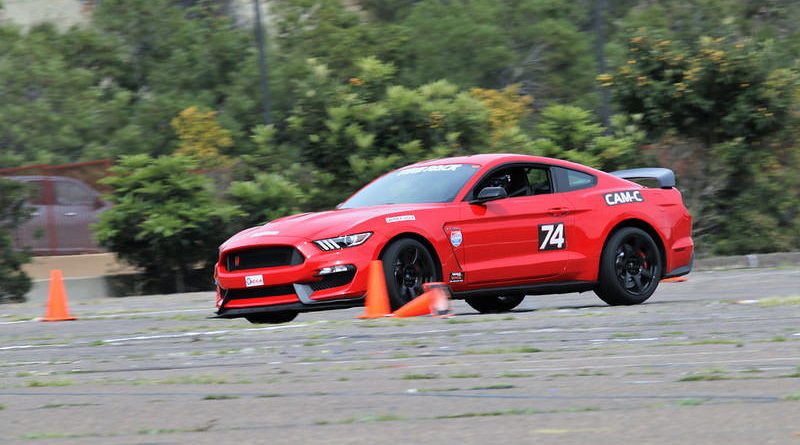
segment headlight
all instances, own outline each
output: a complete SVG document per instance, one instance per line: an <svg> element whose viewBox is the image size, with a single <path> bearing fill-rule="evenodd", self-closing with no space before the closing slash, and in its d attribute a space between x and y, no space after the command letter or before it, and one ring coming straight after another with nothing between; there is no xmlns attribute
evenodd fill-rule
<svg viewBox="0 0 800 445"><path fill-rule="evenodd" d="M328 251L342 249L344 248L357 246L363 244L372 234L372 232L365 232L363 233L354 234L319 240L315 240L314 242L321 250Z"/></svg>

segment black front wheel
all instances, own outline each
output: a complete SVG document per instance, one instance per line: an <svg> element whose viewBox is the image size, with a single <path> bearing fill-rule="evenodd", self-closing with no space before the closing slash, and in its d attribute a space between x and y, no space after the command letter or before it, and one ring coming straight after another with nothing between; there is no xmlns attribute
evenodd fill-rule
<svg viewBox="0 0 800 445"><path fill-rule="evenodd" d="M525 296L523 295L502 295L500 296L490 296L468 297L465 299L466 303L474 309L481 313L496 313L507 312L515 308L524 300Z"/></svg>
<svg viewBox="0 0 800 445"><path fill-rule="evenodd" d="M640 229L632 227L626 227L615 232L608 240L602 252L599 274L599 283L595 292L602 300L611 305L630 305L639 304L647 300L656 289L661 278L663 267L659 250L651 236L646 232Z"/></svg>
<svg viewBox="0 0 800 445"><path fill-rule="evenodd" d="M386 280L391 309L396 310L402 306L423 293L423 283L439 281L441 274L436 262L428 248L418 241L410 238L404 238L392 242L385 250L381 256Z"/></svg>
<svg viewBox="0 0 800 445"><path fill-rule="evenodd" d="M298 313L297 311L283 311L281 312L272 312L259 314L255 314L244 316L248 321L255 324L276 324L289 322L293 320L297 317Z"/></svg>

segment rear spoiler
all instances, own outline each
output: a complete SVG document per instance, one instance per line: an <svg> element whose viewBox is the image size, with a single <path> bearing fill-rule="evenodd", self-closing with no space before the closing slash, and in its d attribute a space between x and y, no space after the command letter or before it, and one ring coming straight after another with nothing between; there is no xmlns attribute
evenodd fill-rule
<svg viewBox="0 0 800 445"><path fill-rule="evenodd" d="M610 174L623 179L630 180L652 179L656 180L661 188L672 188L676 186L675 174L672 170L665 168L638 168L611 172Z"/></svg>

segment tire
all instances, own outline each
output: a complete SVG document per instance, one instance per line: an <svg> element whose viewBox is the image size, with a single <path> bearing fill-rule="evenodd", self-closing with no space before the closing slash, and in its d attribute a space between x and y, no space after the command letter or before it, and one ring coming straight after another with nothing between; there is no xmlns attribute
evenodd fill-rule
<svg viewBox="0 0 800 445"><path fill-rule="evenodd" d="M277 324L289 322L295 319L298 315L298 311L283 311L281 312L273 312L249 315L245 316L248 321L254 324Z"/></svg>
<svg viewBox="0 0 800 445"><path fill-rule="evenodd" d="M650 235L646 232L640 229L632 227L625 227L614 233L607 241L602 253L599 274L599 283L594 291L602 300L610 305L632 305L639 304L647 300L656 289L663 273L663 266L659 249Z"/></svg>
<svg viewBox="0 0 800 445"><path fill-rule="evenodd" d="M423 293L422 283L440 281L441 273L437 264L428 248L418 241L410 238L401 238L388 245L381 256L391 309L394 311Z"/></svg>
<svg viewBox="0 0 800 445"><path fill-rule="evenodd" d="M525 296L523 295L503 295L501 296L467 297L465 300L467 304L480 313L496 313L507 312L515 308L524 300Z"/></svg>

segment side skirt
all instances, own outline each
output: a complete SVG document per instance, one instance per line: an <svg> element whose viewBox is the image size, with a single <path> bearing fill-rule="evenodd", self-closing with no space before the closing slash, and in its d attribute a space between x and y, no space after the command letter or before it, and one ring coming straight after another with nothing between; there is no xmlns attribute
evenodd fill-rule
<svg viewBox="0 0 800 445"><path fill-rule="evenodd" d="M565 282L557 282L532 285L523 285L489 288L459 292L454 294L452 298L462 299L468 297L472 297L490 295L517 294L532 295L538 295L557 294L589 291L596 287L597 282L591 281L569 281Z"/></svg>

